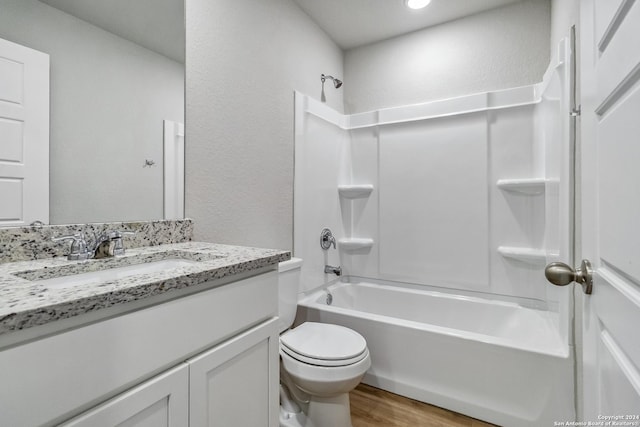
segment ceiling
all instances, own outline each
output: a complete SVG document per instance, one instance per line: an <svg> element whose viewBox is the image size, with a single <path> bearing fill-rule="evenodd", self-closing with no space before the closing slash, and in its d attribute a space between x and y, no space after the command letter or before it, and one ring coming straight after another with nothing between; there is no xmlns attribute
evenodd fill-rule
<svg viewBox="0 0 640 427"><path fill-rule="evenodd" d="M419 10L410 10L404 4L404 0L293 0L344 50L379 41L477 13L505 5L518 2L523 0L433 0L426 8Z"/></svg>
<svg viewBox="0 0 640 427"><path fill-rule="evenodd" d="M87 22L181 63L184 63L185 52L184 0L40 0L40 1Z"/></svg>
<svg viewBox="0 0 640 427"><path fill-rule="evenodd" d="M523 0L433 0L426 8L417 11L408 9L404 4L404 0L293 0L344 50L379 41L512 3ZM184 64L185 39L184 22L184 0L40 0L40 1L103 29Z"/></svg>

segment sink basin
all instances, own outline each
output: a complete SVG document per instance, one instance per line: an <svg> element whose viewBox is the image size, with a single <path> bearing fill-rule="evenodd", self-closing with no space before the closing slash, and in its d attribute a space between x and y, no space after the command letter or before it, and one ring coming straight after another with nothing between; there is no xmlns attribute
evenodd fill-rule
<svg viewBox="0 0 640 427"><path fill-rule="evenodd" d="M60 289L77 286L109 281L125 279L134 276L144 274L152 274L175 268L193 266L198 264L198 262L184 259L166 259L162 260L141 264L137 264L83 273L75 274L34 281L39 285L45 286L50 289Z"/></svg>

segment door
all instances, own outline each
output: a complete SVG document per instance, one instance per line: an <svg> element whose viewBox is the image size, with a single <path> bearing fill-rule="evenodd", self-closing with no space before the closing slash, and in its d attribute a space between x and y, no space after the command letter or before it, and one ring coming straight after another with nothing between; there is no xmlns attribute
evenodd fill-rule
<svg viewBox="0 0 640 427"><path fill-rule="evenodd" d="M279 403L279 348L277 319L272 319L188 361L190 368L190 427L229 427L233 426L278 427Z"/></svg>
<svg viewBox="0 0 640 427"><path fill-rule="evenodd" d="M27 225L34 221L39 220L45 223L49 222L49 55L8 41L0 39L0 226L16 226Z"/></svg>
<svg viewBox="0 0 640 427"><path fill-rule="evenodd" d="M188 365L182 364L108 401L61 425L62 427L183 427L189 424L188 403Z"/></svg>
<svg viewBox="0 0 640 427"><path fill-rule="evenodd" d="M618 420L632 423L619 425L640 425L640 300L640 46L640 2L629 0L580 0L581 42L581 82L582 102L581 135L581 257L591 260L594 271L593 294L582 297L583 369L584 420L607 421L604 417L621 416Z"/></svg>

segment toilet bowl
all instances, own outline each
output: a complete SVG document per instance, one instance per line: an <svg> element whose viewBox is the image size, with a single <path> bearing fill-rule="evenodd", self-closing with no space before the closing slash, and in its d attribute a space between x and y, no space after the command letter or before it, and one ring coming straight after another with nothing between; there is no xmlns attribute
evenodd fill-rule
<svg viewBox="0 0 640 427"><path fill-rule="evenodd" d="M280 324L281 388L280 427L351 427L350 407L348 393L357 386L371 365L371 360L365 339L358 333L343 326L310 322L303 323L295 328L289 329L295 317L302 259L295 258L279 264L279 306Z"/></svg>

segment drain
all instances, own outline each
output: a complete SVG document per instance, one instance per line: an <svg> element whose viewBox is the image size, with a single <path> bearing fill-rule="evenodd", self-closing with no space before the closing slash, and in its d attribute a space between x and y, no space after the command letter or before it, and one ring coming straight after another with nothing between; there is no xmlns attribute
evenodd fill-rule
<svg viewBox="0 0 640 427"><path fill-rule="evenodd" d="M333 297L331 293L327 293L326 302L327 305L332 305L333 299Z"/></svg>

